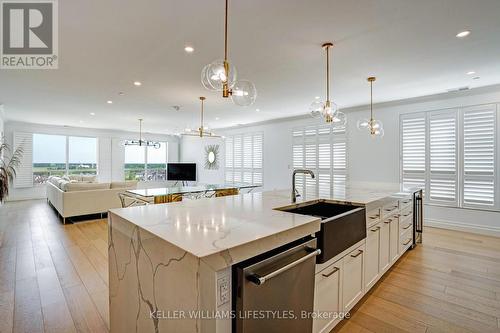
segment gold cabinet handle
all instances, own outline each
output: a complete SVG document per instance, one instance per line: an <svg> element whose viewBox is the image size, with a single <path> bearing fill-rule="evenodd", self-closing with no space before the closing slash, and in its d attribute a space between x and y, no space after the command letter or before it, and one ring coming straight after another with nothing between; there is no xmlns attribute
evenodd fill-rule
<svg viewBox="0 0 500 333"><path fill-rule="evenodd" d="M351 257L355 258L362 254L363 252L363 250L359 250L357 254L353 255L351 253Z"/></svg>
<svg viewBox="0 0 500 333"><path fill-rule="evenodd" d="M381 229L381 227L379 226L373 229L370 230L373 232L375 232Z"/></svg>
<svg viewBox="0 0 500 333"><path fill-rule="evenodd" d="M386 224L390 224L392 221L392 219L389 219L383 222Z"/></svg>
<svg viewBox="0 0 500 333"><path fill-rule="evenodd" d="M333 271L327 274L322 274L322 276L327 278L328 277L329 277L338 271L339 271L339 268L338 267L334 267L334 269L332 270Z"/></svg>
<svg viewBox="0 0 500 333"><path fill-rule="evenodd" d="M400 214L396 214L392 217L397 218L398 218L402 215Z"/></svg>
<svg viewBox="0 0 500 333"><path fill-rule="evenodd" d="M404 243L403 244L404 246L409 244L411 242L411 238L410 238Z"/></svg>
<svg viewBox="0 0 500 333"><path fill-rule="evenodd" d="M405 227L403 227L404 230L408 229L411 225L412 227L412 223L410 223Z"/></svg>

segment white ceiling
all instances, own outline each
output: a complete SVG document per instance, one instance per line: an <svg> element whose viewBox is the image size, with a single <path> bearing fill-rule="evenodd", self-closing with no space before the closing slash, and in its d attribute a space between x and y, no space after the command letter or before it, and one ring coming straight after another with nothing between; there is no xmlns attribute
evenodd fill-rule
<svg viewBox="0 0 500 333"><path fill-rule="evenodd" d="M208 124L212 127L223 127L306 113L315 96L324 96L324 53L320 46L325 41L333 41L333 98L341 108L369 103L369 87L365 77L372 75L379 77L374 88L376 102L380 102L433 94L464 86L477 87L500 83L500 0L358 0L354 1L336 0L230 0L230 60L237 66L239 77L254 81L258 90L257 102L253 106L245 108L235 106L217 93L205 91L200 82L200 71L204 65L222 56L223 46L223 0L148 0L88 0L84 1L59 1L59 70L0 70L0 103L4 103L6 120L111 129L137 130L137 117L145 118L145 131L160 133L175 133L188 126L197 126L199 114L198 96L207 95L206 107ZM455 35L462 30L472 30L470 37L458 39ZM188 44L195 46L194 54L186 54L183 47ZM464 73L475 70L481 78L476 81ZM142 87L132 86L134 80L143 81ZM172 105L182 105L181 111L172 110ZM111 106L105 102L110 99L114 101Z"/></svg>

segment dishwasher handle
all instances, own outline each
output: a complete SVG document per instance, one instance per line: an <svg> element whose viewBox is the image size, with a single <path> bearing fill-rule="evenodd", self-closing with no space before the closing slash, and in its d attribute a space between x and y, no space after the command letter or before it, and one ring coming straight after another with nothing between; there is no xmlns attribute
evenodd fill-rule
<svg viewBox="0 0 500 333"><path fill-rule="evenodd" d="M320 249L309 249L314 251L306 255L268 274L264 276L260 276L260 275L255 273L247 276L248 280L257 285L262 285L268 280L290 269L311 258L317 256L322 253Z"/></svg>

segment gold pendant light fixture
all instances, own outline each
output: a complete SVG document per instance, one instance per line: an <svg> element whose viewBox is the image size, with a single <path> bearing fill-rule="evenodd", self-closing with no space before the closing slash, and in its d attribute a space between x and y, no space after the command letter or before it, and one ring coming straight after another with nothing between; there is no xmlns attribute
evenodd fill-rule
<svg viewBox="0 0 500 333"><path fill-rule="evenodd" d="M231 98L234 104L241 106L247 106L251 105L255 102L257 94L255 86L251 81L245 80L238 80L236 68L228 62L228 16L229 0L225 0L225 14L224 37L224 60L217 60L207 65L202 69L201 78L202 85L207 89L213 91L222 91L222 98Z"/></svg>
<svg viewBox="0 0 500 333"><path fill-rule="evenodd" d="M313 117L317 117L322 116L325 122L337 127L341 127L346 125L346 117L344 113L339 111L338 107L335 103L330 100L330 58L329 49L333 47L333 43L329 42L323 44L322 47L325 51L326 55L326 101L322 102L317 100L312 103L310 107L311 114Z"/></svg>
<svg viewBox="0 0 500 333"><path fill-rule="evenodd" d="M143 140L142 137L142 125L143 119L138 119L139 121L139 140L126 140L124 144L126 146L141 146L152 147L156 149L160 149L160 144L159 142Z"/></svg>
<svg viewBox="0 0 500 333"><path fill-rule="evenodd" d="M202 96L203 97L199 97L199 98L201 102L201 119L200 126L197 130L193 130L188 128L184 131L186 132L181 135L190 136L196 136L201 138L206 137L220 137L209 131L208 127L204 127L204 102L207 98Z"/></svg>
<svg viewBox="0 0 500 333"><path fill-rule="evenodd" d="M375 120L373 116L373 82L376 81L376 77L368 77L367 80L370 84L370 119L362 119L357 121L357 126L359 130L368 130L372 137L383 137L384 135L383 123L379 120Z"/></svg>

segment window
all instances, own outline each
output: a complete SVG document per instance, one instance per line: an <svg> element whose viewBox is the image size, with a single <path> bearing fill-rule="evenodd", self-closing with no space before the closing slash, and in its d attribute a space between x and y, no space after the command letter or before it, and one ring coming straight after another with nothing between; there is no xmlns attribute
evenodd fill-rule
<svg viewBox="0 0 500 333"><path fill-rule="evenodd" d="M225 180L228 182L242 182L260 185L263 185L263 135L262 131L257 133L250 133L242 134L226 137L225 146L226 155L225 162Z"/></svg>
<svg viewBox="0 0 500 333"><path fill-rule="evenodd" d="M97 174L97 163L96 159L97 155L97 139L88 137L68 137L69 152L68 165L68 174L73 175L86 175L88 174L93 175Z"/></svg>
<svg viewBox="0 0 500 333"><path fill-rule="evenodd" d="M333 128L330 126L322 125L320 126L310 126L303 128L297 128L292 131L292 164L294 169L302 168L311 169L317 176L313 179L309 176L301 175L297 175L296 184L298 191L306 197L330 197L331 195L340 196L345 195L345 190L347 178L347 145L346 128Z"/></svg>
<svg viewBox="0 0 500 333"><path fill-rule="evenodd" d="M497 112L497 105L484 105L459 109L453 109L401 115L400 119L401 139L401 173L403 188L418 186L423 187L426 193L426 201L430 203L456 207L492 209L499 209L496 172Z"/></svg>
<svg viewBox="0 0 500 333"><path fill-rule="evenodd" d="M41 184L45 183L49 176L57 176L83 174L97 174L97 139L89 137L70 137L58 135L37 134L33 134L33 184Z"/></svg>
<svg viewBox="0 0 500 333"><path fill-rule="evenodd" d="M154 181L159 181L166 180L166 174L168 151L168 142L160 142L160 148L130 145L125 146L125 164L124 166L125 180Z"/></svg>

